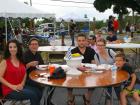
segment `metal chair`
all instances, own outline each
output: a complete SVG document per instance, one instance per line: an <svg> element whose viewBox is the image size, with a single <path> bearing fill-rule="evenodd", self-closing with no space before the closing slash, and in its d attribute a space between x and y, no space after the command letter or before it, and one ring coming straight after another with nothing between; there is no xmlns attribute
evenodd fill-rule
<svg viewBox="0 0 140 105"><path fill-rule="evenodd" d="M19 102L19 105L25 105L29 104L29 102L25 103L23 101L19 101L12 99L7 99L2 95L2 91L1 84L0 82L0 105L5 105L3 104L7 101L11 101L10 105L16 105L17 102Z"/></svg>

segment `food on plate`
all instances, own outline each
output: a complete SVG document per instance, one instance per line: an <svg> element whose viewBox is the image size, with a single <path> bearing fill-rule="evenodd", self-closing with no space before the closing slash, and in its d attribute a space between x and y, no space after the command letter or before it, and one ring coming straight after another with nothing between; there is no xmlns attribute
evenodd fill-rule
<svg viewBox="0 0 140 105"><path fill-rule="evenodd" d="M81 66L77 68L79 69L77 70L84 71L91 71L93 69L90 67Z"/></svg>
<svg viewBox="0 0 140 105"><path fill-rule="evenodd" d="M75 54L71 54L73 58L74 57L78 57L82 56L78 53L73 53Z"/></svg>
<svg viewBox="0 0 140 105"><path fill-rule="evenodd" d="M122 40L116 40L115 43L117 44L124 43L124 41Z"/></svg>

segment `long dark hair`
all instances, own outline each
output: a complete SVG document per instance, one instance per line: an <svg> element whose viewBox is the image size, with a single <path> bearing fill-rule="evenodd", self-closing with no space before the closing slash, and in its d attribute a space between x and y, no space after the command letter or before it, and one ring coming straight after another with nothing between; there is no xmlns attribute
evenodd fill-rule
<svg viewBox="0 0 140 105"><path fill-rule="evenodd" d="M4 54L4 59L8 59L11 55L9 49L9 44L11 43L15 43L17 47L17 52L16 56L19 61L22 62L23 62L23 55L22 48L20 44L17 40L13 39L14 40L9 40L6 46Z"/></svg>

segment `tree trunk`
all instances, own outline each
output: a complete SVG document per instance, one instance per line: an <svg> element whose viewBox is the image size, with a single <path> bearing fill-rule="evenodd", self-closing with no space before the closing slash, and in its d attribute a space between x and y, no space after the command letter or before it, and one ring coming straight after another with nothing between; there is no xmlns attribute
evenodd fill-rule
<svg viewBox="0 0 140 105"><path fill-rule="evenodd" d="M119 33L122 34L122 32L124 25L123 15L124 14L120 13L118 18L119 20Z"/></svg>
<svg viewBox="0 0 140 105"><path fill-rule="evenodd" d="M135 24L135 19L134 10L132 10L132 23Z"/></svg>

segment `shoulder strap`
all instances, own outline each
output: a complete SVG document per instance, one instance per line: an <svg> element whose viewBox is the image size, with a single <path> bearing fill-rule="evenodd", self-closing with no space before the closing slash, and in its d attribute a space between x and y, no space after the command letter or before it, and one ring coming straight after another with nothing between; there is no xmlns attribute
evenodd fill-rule
<svg viewBox="0 0 140 105"><path fill-rule="evenodd" d="M99 62L100 62L100 59L98 54L96 53L95 53Z"/></svg>
<svg viewBox="0 0 140 105"><path fill-rule="evenodd" d="M113 59L113 57L110 52L110 49L108 49L108 53L111 58Z"/></svg>

